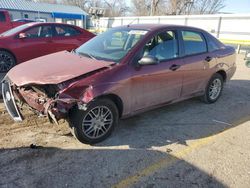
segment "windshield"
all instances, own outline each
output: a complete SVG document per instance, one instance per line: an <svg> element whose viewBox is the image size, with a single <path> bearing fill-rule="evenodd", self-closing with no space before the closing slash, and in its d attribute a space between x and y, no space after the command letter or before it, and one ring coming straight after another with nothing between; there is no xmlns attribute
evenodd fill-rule
<svg viewBox="0 0 250 188"><path fill-rule="evenodd" d="M9 36L19 32L33 25L29 23L27 24L21 25L12 29L9 30L1 34L0 36Z"/></svg>
<svg viewBox="0 0 250 188"><path fill-rule="evenodd" d="M148 31L144 30L140 30L128 28L121 28L117 29L111 29L108 31L103 33L92 39L75 50L77 54L86 56L90 58L101 60L112 61L118 63L122 60L122 59L144 36Z"/></svg>

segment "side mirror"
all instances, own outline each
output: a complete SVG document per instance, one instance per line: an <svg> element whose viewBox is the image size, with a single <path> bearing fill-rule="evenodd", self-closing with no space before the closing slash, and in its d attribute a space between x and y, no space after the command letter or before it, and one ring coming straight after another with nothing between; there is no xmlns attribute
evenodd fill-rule
<svg viewBox="0 0 250 188"><path fill-rule="evenodd" d="M18 38L21 39L27 38L27 37L26 33L19 33Z"/></svg>
<svg viewBox="0 0 250 188"><path fill-rule="evenodd" d="M154 56L148 55L143 57L137 62L141 65L154 65L159 64L159 60Z"/></svg>
<svg viewBox="0 0 250 188"><path fill-rule="evenodd" d="M249 69L250 67L250 53L247 53L244 60L245 60L245 64Z"/></svg>

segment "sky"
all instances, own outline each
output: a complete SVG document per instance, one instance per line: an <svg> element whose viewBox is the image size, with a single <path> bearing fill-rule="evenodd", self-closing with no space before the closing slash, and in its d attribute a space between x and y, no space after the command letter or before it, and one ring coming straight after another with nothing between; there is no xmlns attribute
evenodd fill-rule
<svg viewBox="0 0 250 188"><path fill-rule="evenodd" d="M250 0L225 0L225 3L226 7L224 7L221 11L221 12L236 13L250 13ZM131 0L126 0L126 1L130 6L131 4Z"/></svg>
<svg viewBox="0 0 250 188"><path fill-rule="evenodd" d="M226 7L221 10L221 12L238 13L250 13L250 0L227 0L225 1Z"/></svg>

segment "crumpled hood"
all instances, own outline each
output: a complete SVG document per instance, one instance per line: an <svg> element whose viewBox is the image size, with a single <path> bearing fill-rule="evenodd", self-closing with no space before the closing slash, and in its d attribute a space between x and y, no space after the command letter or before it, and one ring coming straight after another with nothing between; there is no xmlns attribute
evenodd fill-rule
<svg viewBox="0 0 250 188"><path fill-rule="evenodd" d="M56 53L52 54L31 60L16 66L8 72L7 76L15 85L20 86L31 84L57 84L74 78L96 70L106 67L108 67L115 62L110 62L90 59L90 58L79 56L76 54L65 51Z"/></svg>

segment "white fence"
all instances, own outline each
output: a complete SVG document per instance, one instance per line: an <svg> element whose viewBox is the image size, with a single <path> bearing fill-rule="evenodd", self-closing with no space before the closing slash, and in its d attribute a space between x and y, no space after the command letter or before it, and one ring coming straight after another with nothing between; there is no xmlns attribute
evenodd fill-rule
<svg viewBox="0 0 250 188"><path fill-rule="evenodd" d="M151 16L145 17L121 17L107 18L105 17L100 19L97 27L101 30L105 30L112 27L130 24L130 23L137 24L152 23L167 24L184 25L197 27L202 28L221 40L238 44L245 44L250 45L250 14L219 14L215 15L192 15L188 16L182 15L184 16L159 16L149 17Z"/></svg>

